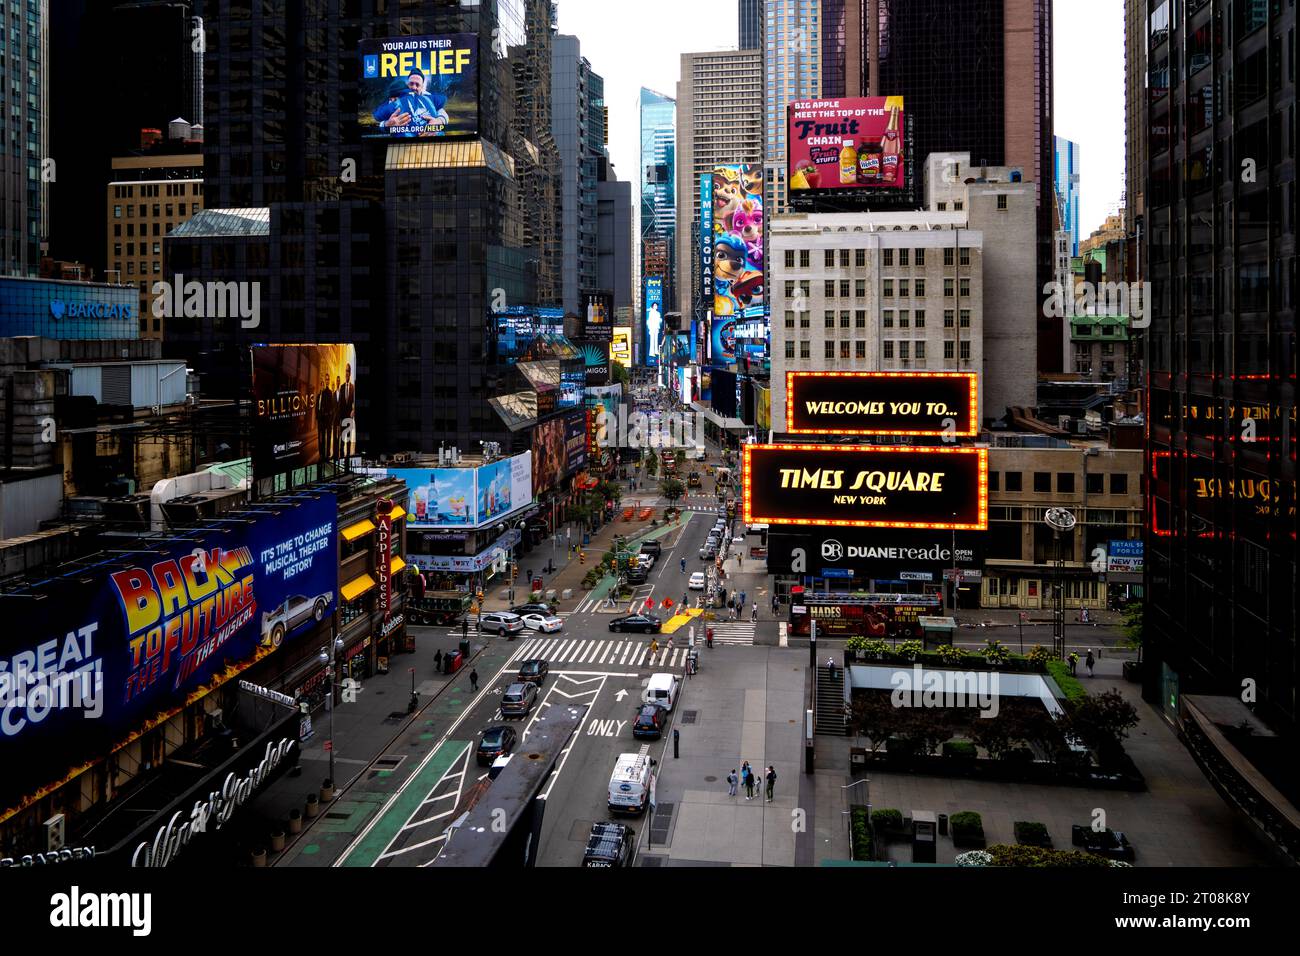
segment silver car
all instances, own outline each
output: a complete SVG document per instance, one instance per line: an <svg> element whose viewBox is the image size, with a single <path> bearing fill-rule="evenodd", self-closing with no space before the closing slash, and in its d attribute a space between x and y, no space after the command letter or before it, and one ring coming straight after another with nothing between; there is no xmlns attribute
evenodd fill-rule
<svg viewBox="0 0 1300 956"><path fill-rule="evenodd" d="M501 712L503 716L513 716L524 717L530 712L537 699L538 689L536 684L529 682L525 682L509 684L503 695L501 706Z"/></svg>

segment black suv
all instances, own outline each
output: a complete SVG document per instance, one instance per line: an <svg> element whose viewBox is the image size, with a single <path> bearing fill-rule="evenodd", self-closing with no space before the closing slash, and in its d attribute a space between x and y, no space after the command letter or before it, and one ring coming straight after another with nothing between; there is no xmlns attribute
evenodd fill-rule
<svg viewBox="0 0 1300 956"><path fill-rule="evenodd" d="M479 766L489 766L498 758L512 751L517 739L516 731L512 728L507 726L494 726L485 730L476 752L476 760Z"/></svg>
<svg viewBox="0 0 1300 956"><path fill-rule="evenodd" d="M635 850L635 831L622 823L601 822L593 824L587 845L584 853L583 866L607 868L631 866Z"/></svg>
<svg viewBox="0 0 1300 956"><path fill-rule="evenodd" d="M547 678L549 670L547 661L540 659L530 659L523 662L517 674L517 682L532 683L541 686Z"/></svg>
<svg viewBox="0 0 1300 956"><path fill-rule="evenodd" d="M648 571L644 568L633 566L626 571L626 583L630 585L641 585L647 583L648 579Z"/></svg>
<svg viewBox="0 0 1300 956"><path fill-rule="evenodd" d="M634 737L640 739L644 738L655 739L661 738L667 719L667 713L663 707L655 703L640 705L634 720L632 732Z"/></svg>

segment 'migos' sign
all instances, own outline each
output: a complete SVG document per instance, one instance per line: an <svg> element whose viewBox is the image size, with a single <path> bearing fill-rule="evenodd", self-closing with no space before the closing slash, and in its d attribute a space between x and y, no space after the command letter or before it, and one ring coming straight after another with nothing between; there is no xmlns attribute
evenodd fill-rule
<svg viewBox="0 0 1300 956"><path fill-rule="evenodd" d="M787 430L794 434L891 435L973 437L977 432L978 379L974 373L918 372L822 372L787 372Z"/></svg>
<svg viewBox="0 0 1300 956"><path fill-rule="evenodd" d="M744 521L751 523L969 530L987 530L988 496L988 450L979 448L925 448L807 445L747 445L744 449Z"/></svg>

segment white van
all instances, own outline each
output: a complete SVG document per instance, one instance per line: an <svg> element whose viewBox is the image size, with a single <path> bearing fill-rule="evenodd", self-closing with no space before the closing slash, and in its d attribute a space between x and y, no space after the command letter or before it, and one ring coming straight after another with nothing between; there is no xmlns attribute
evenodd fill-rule
<svg viewBox="0 0 1300 956"><path fill-rule="evenodd" d="M643 699L644 703L653 703L658 704L671 712L674 708L680 687L680 682L674 675L667 673L657 673L650 677Z"/></svg>
<svg viewBox="0 0 1300 956"><path fill-rule="evenodd" d="M641 813L648 805L655 778L653 768L657 761L645 754L623 753L618 757L608 786L608 808L613 813Z"/></svg>

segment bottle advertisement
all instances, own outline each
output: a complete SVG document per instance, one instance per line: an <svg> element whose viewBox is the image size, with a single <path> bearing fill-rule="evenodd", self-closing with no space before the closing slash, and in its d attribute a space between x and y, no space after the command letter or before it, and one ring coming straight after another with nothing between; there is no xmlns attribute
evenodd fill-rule
<svg viewBox="0 0 1300 956"><path fill-rule="evenodd" d="M902 189L906 183L903 96L796 101L789 106L789 161L788 180L790 192L871 189Z"/></svg>

